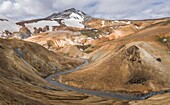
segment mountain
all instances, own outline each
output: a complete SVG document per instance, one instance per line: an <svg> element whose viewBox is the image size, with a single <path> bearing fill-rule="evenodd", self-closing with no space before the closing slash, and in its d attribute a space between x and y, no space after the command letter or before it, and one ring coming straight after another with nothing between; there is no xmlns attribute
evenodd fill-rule
<svg viewBox="0 0 170 105"><path fill-rule="evenodd" d="M55 19L53 20L57 19L55 20L60 19L70 19L68 18L72 17L76 19L79 19L83 18L84 20L82 21L88 21L94 18L90 16L89 16L83 12L79 10L76 10L75 8L72 8L68 9L62 12L57 13L53 13L53 14L45 18L49 19L53 19L51 20ZM74 15L71 14L74 13L75 14L75 18ZM71 15L73 16L70 16Z"/></svg>
<svg viewBox="0 0 170 105"><path fill-rule="evenodd" d="M16 23L19 25L23 25L25 24L28 28L39 27L43 27L47 25L50 26L51 31L52 30L52 26L61 26L61 25L80 28L85 28L84 23L86 21L90 21L88 20L94 19L90 16L89 16L83 12L79 10L74 9L76 8L70 8L72 9L68 9L62 12L57 13L53 13L53 14L47 17L43 18L30 20L23 21Z"/></svg>
<svg viewBox="0 0 170 105"><path fill-rule="evenodd" d="M40 30L47 26L49 26L49 31L62 30L74 29L75 30L93 29L101 30L103 28L107 28L107 30L110 30L122 27L128 25L133 25L130 27L135 28L131 30L134 31L134 29L141 29L155 22L160 22L160 21L168 19L168 18L157 19L139 20L141 21L135 20L109 20L105 19L97 18L92 17L81 11L74 8L69 8L71 9L68 9L58 13L54 13L49 16L42 18L20 21L15 24L17 24L21 26L25 25L33 34L35 32L35 28ZM138 26L139 24L139 28Z"/></svg>

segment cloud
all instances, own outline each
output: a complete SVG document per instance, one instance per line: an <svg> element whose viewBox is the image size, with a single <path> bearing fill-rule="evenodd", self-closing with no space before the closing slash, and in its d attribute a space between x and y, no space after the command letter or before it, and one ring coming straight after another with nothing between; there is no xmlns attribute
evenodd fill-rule
<svg viewBox="0 0 170 105"><path fill-rule="evenodd" d="M64 10L75 7L74 8L81 10L86 13L92 16L103 18L112 19L141 19L152 18L169 17L170 15L170 10L169 6L170 4L170 0L120 0L0 0L0 14L3 15L10 17L17 18L23 18L21 19L28 18L45 17L55 12L59 12Z"/></svg>

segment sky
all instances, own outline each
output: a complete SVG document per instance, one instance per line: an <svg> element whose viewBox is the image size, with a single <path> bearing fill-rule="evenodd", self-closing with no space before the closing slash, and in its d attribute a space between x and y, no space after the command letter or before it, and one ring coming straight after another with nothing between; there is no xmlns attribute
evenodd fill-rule
<svg viewBox="0 0 170 105"><path fill-rule="evenodd" d="M46 17L53 13L57 13L70 8L74 8L82 11L91 16L100 18L109 19L116 19L114 20L121 19L149 19L153 18L170 17L170 0L0 0L0 15L1 15L9 17L16 19L24 19L33 18Z"/></svg>

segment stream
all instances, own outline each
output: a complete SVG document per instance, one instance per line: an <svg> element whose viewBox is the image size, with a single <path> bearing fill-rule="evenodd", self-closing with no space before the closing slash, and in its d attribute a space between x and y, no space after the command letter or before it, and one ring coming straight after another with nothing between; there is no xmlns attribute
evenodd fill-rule
<svg viewBox="0 0 170 105"><path fill-rule="evenodd" d="M88 90L82 89L67 85L63 83L61 83L58 81L54 80L55 77L60 77L58 76L63 75L71 73L80 69L80 68L85 66L89 64L89 62L85 59L84 58L84 63L81 65L76 67L76 68L66 71L59 72L51 75L46 78L45 79L52 84L56 86L64 89L78 92L88 94L97 96L102 97L113 98L125 100L143 100L155 95L162 94L170 92L170 90L163 90L156 92L150 92L146 94L138 93L140 94L128 93L121 93L105 92L98 91Z"/></svg>

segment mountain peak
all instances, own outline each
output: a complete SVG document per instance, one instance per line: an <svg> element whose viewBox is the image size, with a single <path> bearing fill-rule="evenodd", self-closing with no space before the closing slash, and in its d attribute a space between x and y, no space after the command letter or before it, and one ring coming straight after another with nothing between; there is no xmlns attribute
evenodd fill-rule
<svg viewBox="0 0 170 105"><path fill-rule="evenodd" d="M93 17L89 16L83 12L74 8L69 8L71 9L67 9L63 11L58 13L54 13L46 18L49 19L53 19L51 20L56 19L61 19L65 18L66 19L71 18L69 16L73 13L74 13L80 16L80 17L84 17L86 22L86 20L89 20Z"/></svg>
<svg viewBox="0 0 170 105"><path fill-rule="evenodd" d="M67 9L62 12L68 12L68 11L72 12L76 12L77 10L74 8L69 8L71 9Z"/></svg>
<svg viewBox="0 0 170 105"><path fill-rule="evenodd" d="M85 13L81 11L74 8L69 8L71 9L67 9L62 12L69 12L76 13L80 13L84 15L87 15Z"/></svg>

